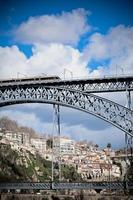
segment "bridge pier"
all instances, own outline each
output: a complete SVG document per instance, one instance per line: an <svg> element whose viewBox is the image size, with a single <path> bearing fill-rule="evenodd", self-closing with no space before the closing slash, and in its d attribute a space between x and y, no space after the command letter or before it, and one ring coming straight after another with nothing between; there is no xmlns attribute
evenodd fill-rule
<svg viewBox="0 0 133 200"><path fill-rule="evenodd" d="M131 135L127 135L129 134L125 133L125 142L126 148L125 146L126 150L126 158L127 172L129 167L128 166L128 157L129 151L131 155L130 162L130 167L132 170L133 166L133 136ZM128 109L132 110L131 109L131 91L129 90L127 90L127 101ZM126 174L126 182L128 179L128 173L127 175L128 171ZM133 127L133 124L132 125ZM132 177L133 179L133 176Z"/></svg>
<svg viewBox="0 0 133 200"><path fill-rule="evenodd" d="M129 194L133 194L133 189L128 187L130 186L126 183L129 181L131 181L133 184L133 137L126 134L125 133L126 150L126 171L125 180L124 189L125 187L125 192ZM129 159L129 164L128 161L128 154L129 154L131 155Z"/></svg>
<svg viewBox="0 0 133 200"><path fill-rule="evenodd" d="M53 130L54 128L52 135L53 144L52 153L52 182L56 180L56 181L60 181L61 179L61 163L60 146L60 133L61 135L60 128L60 109L59 105L54 104L53 107ZM57 147L56 145L57 143Z"/></svg>

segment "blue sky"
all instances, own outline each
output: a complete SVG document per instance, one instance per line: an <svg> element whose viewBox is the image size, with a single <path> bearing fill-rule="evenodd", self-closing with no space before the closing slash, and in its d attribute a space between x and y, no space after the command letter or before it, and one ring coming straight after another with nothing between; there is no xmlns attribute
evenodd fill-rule
<svg viewBox="0 0 133 200"><path fill-rule="evenodd" d="M74 9L80 8L84 8L92 13L92 15L89 20L89 22L100 29L100 31L105 32L111 27L109 26L115 26L119 24L132 25L133 23L133 14L132 10L133 8L133 4L132 0L109 0L111 1L103 0L69 0L65 1L59 0L51 1L53 0L31 0L27 1L25 0L21 1L13 0L1 0L0 2L1 10L0 15L2 19L0 23L1 25L1 30L8 30L13 26L18 25L22 22L26 20L31 16L34 16L48 14L58 14L62 12L62 11L66 11L68 12Z"/></svg>
<svg viewBox="0 0 133 200"><path fill-rule="evenodd" d="M133 0L69 0L65 1L59 0L31 0L27 1L7 0L0 0L0 79L22 77L28 74L28 76L40 75L44 73L49 75L58 74L62 79L64 76L64 69L67 69L66 78L70 78L70 70L74 78L95 77L102 77L105 75L113 75L117 73L118 75L129 74L133 74ZM62 113L61 117L62 129L63 134L67 135L75 139L85 139L92 140L101 146L105 146L109 139L111 140L115 147L123 146L124 142L124 134L120 130L101 120L86 114L66 108L61 108ZM11 106L1 109L0 116L9 116L23 125L33 126L37 131L42 133L51 131L52 121L52 107L48 105L37 105L21 105ZM126 94L100 94L125 106L126 104ZM120 143L116 143L116 138L120 138Z"/></svg>
<svg viewBox="0 0 133 200"><path fill-rule="evenodd" d="M54 14L59 14L63 11L69 12L74 9L83 8L90 11L90 15L88 21L94 28L91 33L97 30L101 33L106 33L110 28L118 25L123 24L127 26L133 26L133 1L131 0L75 0L69 0L65 1L59 0L51 1L53 0L31 0L27 1L25 0L21 1L13 0L1 0L0 3L0 34L1 39L0 41L0 45L4 46L16 44L11 36L10 32L14 27L19 26L22 22L27 20L31 16L37 16L47 14L49 15ZM28 56L31 55L31 47L28 45L24 45L17 43L22 51L24 51ZM81 41L78 47L83 48L86 41L85 39Z"/></svg>

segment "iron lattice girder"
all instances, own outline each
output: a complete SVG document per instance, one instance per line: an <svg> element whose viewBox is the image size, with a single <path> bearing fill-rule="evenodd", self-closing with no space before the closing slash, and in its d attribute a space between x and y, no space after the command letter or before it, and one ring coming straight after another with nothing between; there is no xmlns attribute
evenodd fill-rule
<svg viewBox="0 0 133 200"><path fill-rule="evenodd" d="M77 183L59 182L55 182L49 183L51 182L45 183L35 183L30 182L25 183L21 182L22 183L17 182L19 183L0 183L0 189L28 189L26 190L33 189L47 190L56 189L102 189L111 189L118 190L129 189L133 189L133 185L132 182L98 182L86 182Z"/></svg>
<svg viewBox="0 0 133 200"><path fill-rule="evenodd" d="M103 98L89 93L85 93L81 91L79 91L58 87L60 88L54 87L47 87L40 86L32 87L28 86L30 87L18 88L17 87L13 89L11 88L0 90L0 107L12 104L15 104L29 102L37 102L48 103L57 104L70 107L87 112L105 120L132 136L133 136L133 111L126 108L109 100Z"/></svg>
<svg viewBox="0 0 133 200"><path fill-rule="evenodd" d="M22 79L6 80L1 80L0 83L0 88L4 88L20 86L21 87L28 87L29 85L35 87L37 84L38 86L38 87L43 85L46 86L51 86L62 87L71 89L80 90L86 92L98 93L99 92L111 92L124 91L128 90L129 91L133 91L133 76L126 76L124 77L107 77L100 79L99 78L93 79L84 79L78 80L80 79L74 80L68 80L54 79L53 77L53 80L47 78L47 81L45 78L47 77L29 78Z"/></svg>
<svg viewBox="0 0 133 200"><path fill-rule="evenodd" d="M86 92L94 93L105 92L110 92L127 91L125 90L130 91L132 91L133 89L133 80L129 82L130 81L122 81L116 80L114 81L110 80L106 81L101 80L93 81L88 80L86 81L81 81L81 84L80 82L74 83L73 81L68 83L67 82L63 85L62 86L66 88L72 89L79 90Z"/></svg>

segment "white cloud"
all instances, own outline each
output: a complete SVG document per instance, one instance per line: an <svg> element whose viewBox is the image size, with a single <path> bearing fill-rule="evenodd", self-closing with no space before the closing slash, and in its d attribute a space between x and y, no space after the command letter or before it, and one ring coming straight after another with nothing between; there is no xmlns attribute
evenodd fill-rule
<svg viewBox="0 0 133 200"><path fill-rule="evenodd" d="M87 63L86 62L82 60L82 53L80 53L78 49L74 49L73 47L60 44L49 44L47 45L37 45L37 46L33 48L33 55L28 61L28 65L32 67L32 70L34 74L40 73L53 74L63 77L64 69L66 68L72 72L74 77L80 77L82 74L82 77L87 75L88 74L88 70L86 66ZM67 76L68 74L70 78L71 76L71 74L67 72ZM29 74L31 70L29 67Z"/></svg>
<svg viewBox="0 0 133 200"><path fill-rule="evenodd" d="M19 78L20 76L24 77L23 74L30 76L37 75L45 74L50 75L57 75L63 78L64 70L66 68L72 72L74 77L87 76L88 74L88 70L86 66L86 62L82 60L82 53L77 49L73 48L73 47L60 44L48 44L46 45L38 45L34 47L33 48L33 54L30 58L26 58L26 56L19 50L17 46L7 47L1 47L0 50L0 61L1 59L0 66L0 79L5 78L10 78L17 77L17 73L19 72ZM70 78L71 76L70 72L68 70L66 75Z"/></svg>
<svg viewBox="0 0 133 200"><path fill-rule="evenodd" d="M69 136L71 138L75 140L85 140L92 141L95 143L99 143L97 144L101 147L105 147L106 146L108 142L112 143L112 146L117 148L123 146L124 144L124 133L116 128L112 126L110 128L110 126L103 130L93 130L88 128L90 127L86 127L81 124L69 125L69 127L66 123L62 122L61 125L61 135ZM0 112L0 117L5 116L7 116L12 119L17 121L20 125L25 126L31 127L37 131L39 133L45 133L57 135L57 131L53 127L53 123L51 122L46 122L45 119L46 116L42 119L36 115L36 112L29 112L30 110L31 109L27 107L27 113L19 110L20 105L18 106L14 106L14 110L12 110L9 108ZM119 140L119 144L115 142Z"/></svg>
<svg viewBox="0 0 133 200"><path fill-rule="evenodd" d="M73 10L70 12L63 12L59 15L45 15L33 17L30 17L27 22L23 22L14 32L16 39L22 42L30 44L41 43L52 43L73 44L73 45L77 44L81 36L85 33L90 30L90 26L87 23L87 19L88 11L85 10L80 8L80 9Z"/></svg>
<svg viewBox="0 0 133 200"><path fill-rule="evenodd" d="M100 147L106 147L107 143L110 142L114 148L119 148L123 146L124 146L124 133L118 129L112 126L107 128L103 130L90 130L88 126L88 128L85 127L81 124L76 124L78 125L68 126L63 126L62 128L62 132L66 135L76 140L84 140L93 141L96 145L96 142L99 146ZM117 142L115 141L119 141L119 143Z"/></svg>
<svg viewBox="0 0 133 200"><path fill-rule="evenodd" d="M16 77L18 72L25 73L27 72L27 59L25 55L20 51L19 50L17 46L14 46L10 47L0 47L0 79L5 78L11 78Z"/></svg>
<svg viewBox="0 0 133 200"><path fill-rule="evenodd" d="M124 25L120 25L118 26L110 29L108 33L104 35L100 33L94 33L89 39L89 43L87 47L85 48L84 53L85 59L88 59L88 62L93 61L101 62L105 61L105 64L101 65L95 70L92 73L92 75L103 75L120 74L124 74L122 73L128 74L133 73L133 27L125 27Z"/></svg>
<svg viewBox="0 0 133 200"><path fill-rule="evenodd" d="M50 123L43 121L36 115L36 112L29 112L29 113L27 112L19 111L19 106L15 107L14 105L14 110L9 109L3 110L0 112L0 117L6 116L7 117L8 117L13 120L17 121L19 125L24 126L28 126L26 127L32 128L37 132L42 134L46 133L51 134L52 132L52 123ZM27 109L28 112L30 109L28 110L28 106Z"/></svg>
<svg viewBox="0 0 133 200"><path fill-rule="evenodd" d="M36 123L34 122L38 123L38 120L35 114L36 113L27 113L20 111L16 109L13 110L15 111L10 110L10 107L9 109L1 111L0 114L1 117L4 116L8 117L14 120L18 121L19 124L23 126L25 125L29 127L34 127L32 126Z"/></svg>

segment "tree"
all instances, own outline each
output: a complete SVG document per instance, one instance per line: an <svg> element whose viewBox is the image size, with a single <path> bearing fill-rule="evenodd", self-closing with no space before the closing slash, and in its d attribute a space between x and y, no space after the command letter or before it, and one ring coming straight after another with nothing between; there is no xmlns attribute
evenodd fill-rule
<svg viewBox="0 0 133 200"><path fill-rule="evenodd" d="M112 148L111 147L111 143L108 143L107 146L108 149Z"/></svg>
<svg viewBox="0 0 133 200"><path fill-rule="evenodd" d="M51 148L52 150L53 146L53 141L51 137L50 140L49 138L46 142L47 146L47 148Z"/></svg>
<svg viewBox="0 0 133 200"><path fill-rule="evenodd" d="M81 181L81 175L77 173L77 172L74 167L66 165L63 166L62 164L61 172L62 170L62 175L66 181L66 178L68 181L68 178L70 182L77 181Z"/></svg>
<svg viewBox="0 0 133 200"><path fill-rule="evenodd" d="M17 122L14 120L12 120L7 117L4 117L0 118L0 128L4 129L5 130L16 132L22 132L29 133L29 136L32 137L37 137L37 135L35 131L31 128L24 126L19 126Z"/></svg>
<svg viewBox="0 0 133 200"><path fill-rule="evenodd" d="M3 117L1 118L0 119L0 128L10 131L17 131L18 129L18 125L16 121L15 120L11 120L7 117Z"/></svg>
<svg viewBox="0 0 133 200"><path fill-rule="evenodd" d="M98 149L99 145L97 144L95 145L96 151Z"/></svg>

